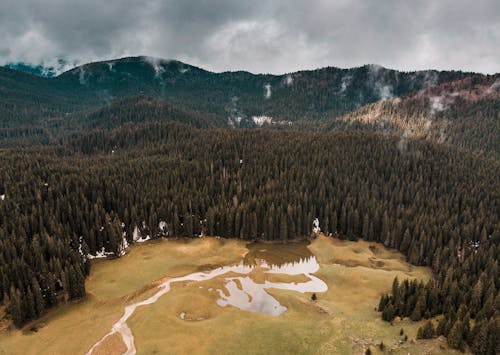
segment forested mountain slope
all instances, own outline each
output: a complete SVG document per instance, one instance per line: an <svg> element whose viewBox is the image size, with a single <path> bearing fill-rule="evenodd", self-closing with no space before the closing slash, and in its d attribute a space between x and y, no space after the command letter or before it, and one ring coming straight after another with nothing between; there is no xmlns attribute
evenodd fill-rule
<svg viewBox="0 0 500 355"><path fill-rule="evenodd" d="M83 279L90 269L89 257L103 250L118 256L138 236L195 236L201 234L250 239L286 240L311 234L313 218L319 218L321 230L345 238L374 240L404 252L412 264L431 266L436 274L436 281L404 291L403 306L393 307L392 314L416 313L415 317L427 317L443 313L447 322L440 331L447 336L456 323L468 324L470 332L462 332L459 339L474 346L482 337L488 340L487 350L499 345L494 332L498 312L494 305L499 303L500 167L498 161L479 157L459 149L433 144L424 140L409 140L405 150L400 149L399 138L360 132L309 132L258 130L198 129L172 122L149 122L140 124L128 124L112 130L100 130L74 139L64 146L4 152L0 157L0 195L0 295L9 305L9 311L17 325L36 317L66 297L75 298L85 294ZM433 307L427 312L414 310L419 309L417 287L433 298ZM386 300L381 305L381 311L394 302Z"/></svg>
<svg viewBox="0 0 500 355"><path fill-rule="evenodd" d="M79 128L74 117L96 110L117 100L131 96L143 95L164 100L181 109L187 109L214 115L221 125L236 127L254 127L259 121L255 117L267 116L275 122L292 122L299 119L308 120L324 117L335 117L352 111L366 104L414 92L443 83L463 78L469 74L458 72L440 72L436 71L400 72L373 65L350 69L326 68L280 75L253 74L246 72L233 72L213 73L178 61L144 57L126 58L82 65L53 78L42 77L6 68L0 68L0 136L11 138L33 136L35 144L52 142L61 129L71 131ZM36 137L41 129L46 130L44 137ZM21 144L29 143L29 139L19 139Z"/></svg>
<svg viewBox="0 0 500 355"><path fill-rule="evenodd" d="M463 79L446 83L402 97L367 105L338 119L333 119L326 129L333 129L337 128L369 130L394 134L401 136L401 145L405 146L407 139L414 137L422 137L435 142L452 144L467 149L481 151L498 156L500 152L500 75L484 76L473 75Z"/></svg>
<svg viewBox="0 0 500 355"><path fill-rule="evenodd" d="M201 113L184 109L180 109L163 100L140 95L138 96L133 96L118 100L103 108L86 115L80 115L80 124L83 130L89 130L97 128L104 128L106 129L118 127L128 123L137 123L149 121L174 121L187 124L197 128L202 128L219 127L224 125L213 114L205 113Z"/></svg>

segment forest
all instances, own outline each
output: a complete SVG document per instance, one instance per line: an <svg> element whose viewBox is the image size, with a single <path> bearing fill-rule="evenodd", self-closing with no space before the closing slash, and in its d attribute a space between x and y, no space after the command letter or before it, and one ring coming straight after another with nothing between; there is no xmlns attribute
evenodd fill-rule
<svg viewBox="0 0 500 355"><path fill-rule="evenodd" d="M163 121L112 124L101 128L97 114L93 126L98 128L55 145L0 150L0 302L8 306L8 311L17 327L37 318L53 306L85 295L85 278L90 272L92 258L99 254L118 258L137 238L216 236L254 240L260 239L286 241L313 236L313 219L318 218L322 233L336 238L375 241L403 252L411 264L431 267L436 277L426 284L407 280L395 280L390 294L383 295L378 306L382 319L391 321L398 316L418 320L441 316L438 329L428 324L418 334L423 338L445 334L451 347L462 349L467 345L477 354L493 354L498 351L500 284L498 265L500 258L500 162L458 147L436 144L423 139L410 139L402 146L400 137L359 131L318 132L289 130L197 128L180 123ZM194 126L207 127L207 120L193 120Z"/></svg>

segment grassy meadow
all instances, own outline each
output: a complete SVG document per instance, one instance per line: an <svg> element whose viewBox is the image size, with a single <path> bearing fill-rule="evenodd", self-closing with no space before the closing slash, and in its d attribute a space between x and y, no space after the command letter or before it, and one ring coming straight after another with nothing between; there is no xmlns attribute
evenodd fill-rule
<svg viewBox="0 0 500 355"><path fill-rule="evenodd" d="M415 340L418 327L422 324L404 320L396 320L392 325L381 320L376 308L381 294L390 290L394 277L428 279L430 275L428 268L410 266L400 254L375 243L342 241L321 236L307 246L309 252L315 255L320 264L320 269L315 275L325 281L329 288L327 292L317 294L317 301L311 301L311 294L272 289L268 291L288 310L279 316L243 311L233 307L221 307L216 304L218 297L217 289L224 289L224 278L218 277L208 281L174 283L170 292L160 298L156 303L138 308L127 322L133 333L138 354L268 354L272 353L289 354L363 354L368 347L375 353L381 353L378 344L384 343L386 352L391 350L397 354L431 354L454 353L446 347L444 338L422 341ZM22 330L0 329L0 354L83 354L106 333L121 316L125 305L148 297L155 292L156 285L165 277L176 277L202 270L209 270L219 266L236 264L254 251L256 257L265 257L266 253L275 258L285 261L290 248L280 248L280 244L267 244L248 249L242 241L206 237L192 240L160 240L132 246L125 257L114 260L95 260L87 285L88 296L81 301L58 307L36 322L28 325ZM267 275L258 267L249 275L256 281L304 282L304 275ZM120 354L126 349L120 337L116 335L108 338L95 350L93 354ZM405 342L399 334L401 327L409 338Z"/></svg>

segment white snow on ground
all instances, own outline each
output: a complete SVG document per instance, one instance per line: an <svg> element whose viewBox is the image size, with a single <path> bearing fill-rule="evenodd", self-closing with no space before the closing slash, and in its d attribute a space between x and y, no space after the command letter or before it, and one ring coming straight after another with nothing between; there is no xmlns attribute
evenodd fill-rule
<svg viewBox="0 0 500 355"><path fill-rule="evenodd" d="M79 246L78 250L80 255L82 256L84 260L87 258L84 254L83 251L83 236L80 236L79 241Z"/></svg>
<svg viewBox="0 0 500 355"><path fill-rule="evenodd" d="M254 123L258 126L262 126L265 124L271 124L273 120L273 118L268 116L252 116L252 119Z"/></svg>
<svg viewBox="0 0 500 355"><path fill-rule="evenodd" d="M137 243L142 243L147 241L151 239L150 235L148 235L144 238L142 238L142 237L135 241Z"/></svg>
<svg viewBox="0 0 500 355"><path fill-rule="evenodd" d="M120 246L118 256L120 257L126 254L126 252L129 246L129 244L126 238L126 234L127 233L123 232L121 245Z"/></svg>
<svg viewBox="0 0 500 355"><path fill-rule="evenodd" d="M141 239L140 231L139 230L137 226L135 226L133 233L133 241L135 242L140 239Z"/></svg>
<svg viewBox="0 0 500 355"><path fill-rule="evenodd" d="M6 195L5 194L1 194L3 195L0 195L0 200L3 200L1 201L5 200Z"/></svg>
<svg viewBox="0 0 500 355"><path fill-rule="evenodd" d="M289 73L285 78L285 83L288 87L289 86L293 83L293 78Z"/></svg>
<svg viewBox="0 0 500 355"><path fill-rule="evenodd" d="M93 259L106 258L109 256L114 255L114 253L112 252L106 252L104 247L103 247L100 252L96 252L96 255L94 255L88 254L87 257L89 259Z"/></svg>
<svg viewBox="0 0 500 355"><path fill-rule="evenodd" d="M318 217L317 219L316 217L313 221L313 232L315 233L319 233L321 231L319 221Z"/></svg>

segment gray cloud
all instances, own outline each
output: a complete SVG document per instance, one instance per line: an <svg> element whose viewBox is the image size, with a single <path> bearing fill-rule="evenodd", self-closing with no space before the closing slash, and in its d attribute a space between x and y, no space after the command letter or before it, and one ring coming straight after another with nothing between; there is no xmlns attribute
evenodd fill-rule
<svg viewBox="0 0 500 355"><path fill-rule="evenodd" d="M146 55L171 59L177 59L215 71L234 70L281 73L327 66L351 67L372 63L403 70L434 69L452 69L492 73L500 71L500 20L500 2L496 0L424 0L420 1L322 0L300 1L296 0L254 1L218 0L105 0L3 0L0 4L0 64L20 61L34 64L53 65L58 58L65 58L70 65L131 55Z"/></svg>

